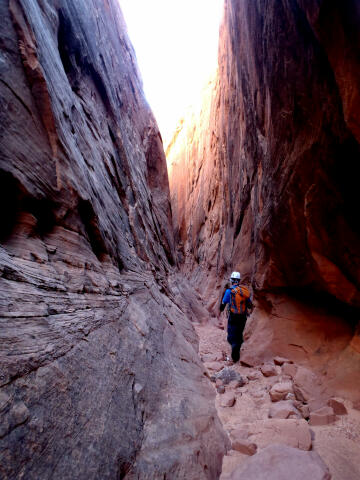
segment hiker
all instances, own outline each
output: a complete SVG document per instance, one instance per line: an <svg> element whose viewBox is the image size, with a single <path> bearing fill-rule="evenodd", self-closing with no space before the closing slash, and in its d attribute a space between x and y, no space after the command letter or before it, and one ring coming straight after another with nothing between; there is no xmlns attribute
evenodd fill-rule
<svg viewBox="0 0 360 480"><path fill-rule="evenodd" d="M231 354L232 360L236 363L240 357L240 348L243 342L243 331L245 327L248 314L249 314L253 307L250 291L246 286L240 284L240 280L241 276L239 272L232 272L230 279L230 286L225 290L220 307L220 313L225 309L226 304L228 304L228 313L227 340L231 346Z"/></svg>

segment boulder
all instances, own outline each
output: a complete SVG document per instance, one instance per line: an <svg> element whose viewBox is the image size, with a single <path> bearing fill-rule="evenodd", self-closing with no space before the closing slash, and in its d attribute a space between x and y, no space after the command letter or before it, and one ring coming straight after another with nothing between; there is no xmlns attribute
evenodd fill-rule
<svg viewBox="0 0 360 480"><path fill-rule="evenodd" d="M231 442L231 445L232 449L241 453L248 455L253 455L256 453L257 449L257 445L245 439L239 438Z"/></svg>
<svg viewBox="0 0 360 480"><path fill-rule="evenodd" d="M285 399L285 398L289 393L293 393L293 387L292 382L288 381L284 382L281 382L274 384L269 393L270 397L273 402L279 401Z"/></svg>
<svg viewBox="0 0 360 480"><path fill-rule="evenodd" d="M271 418L283 419L292 418L302 418L302 416L295 406L291 400L286 400L284 401L280 401L273 404L270 408L268 416Z"/></svg>
<svg viewBox="0 0 360 480"><path fill-rule="evenodd" d="M310 417L309 424L313 426L327 425L335 422L336 418L334 411L330 406L325 406L313 412L310 412Z"/></svg>
<svg viewBox="0 0 360 480"><path fill-rule="evenodd" d="M327 480L331 480L331 476L328 468L319 455L315 452L306 452L283 445L271 445L250 458L236 469L233 472L230 476L230 480Z"/></svg>
<svg viewBox="0 0 360 480"><path fill-rule="evenodd" d="M295 395L297 399L303 402L307 402L312 399L318 397L320 394L321 388L321 384L319 379L313 372L308 369L304 367L299 366L293 379L293 386Z"/></svg>
<svg viewBox="0 0 360 480"><path fill-rule="evenodd" d="M266 363L260 367L260 369L262 373L265 377L276 376L278 373L274 364L268 363Z"/></svg>
<svg viewBox="0 0 360 480"><path fill-rule="evenodd" d="M236 400L235 395L231 393L224 393L221 397L220 402L220 406L225 407L231 407L235 404Z"/></svg>
<svg viewBox="0 0 360 480"><path fill-rule="evenodd" d="M226 385L235 380L242 384L241 386L246 384L244 383L246 383L242 376L238 372L228 367L224 367L220 372L215 375L217 379L223 380L222 381L224 385Z"/></svg>
<svg viewBox="0 0 360 480"><path fill-rule="evenodd" d="M348 413L346 408L344 404L340 401L333 398L328 401L328 406L332 408L334 412L335 415L345 415Z"/></svg>

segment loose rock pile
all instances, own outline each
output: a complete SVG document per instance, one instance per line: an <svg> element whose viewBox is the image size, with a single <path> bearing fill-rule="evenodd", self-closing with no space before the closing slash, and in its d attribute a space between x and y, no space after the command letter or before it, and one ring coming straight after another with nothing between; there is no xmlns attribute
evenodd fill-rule
<svg viewBox="0 0 360 480"><path fill-rule="evenodd" d="M321 429L334 429L343 418L346 423L348 410L342 399L329 397L326 393L321 379L309 369L294 363L289 359L276 357L271 361L257 367L246 367L240 364L234 364L225 360L227 348L225 341L209 342L209 336L214 341L220 330L210 327L200 327L198 331L200 338L200 350L221 349L221 353L216 352L216 368L209 354L202 355L204 362L217 393L216 404L219 416L231 442L231 449L224 458L221 480L242 479L265 479L301 478L342 480L341 476L331 476L329 468L324 464L329 462L329 458L323 458L323 452L328 455ZM285 466L284 471L273 469L275 460ZM355 480L356 476L348 476L347 479ZM317 440L317 433L321 434L319 444ZM331 430L331 436L336 432ZM357 471L360 472L360 463Z"/></svg>

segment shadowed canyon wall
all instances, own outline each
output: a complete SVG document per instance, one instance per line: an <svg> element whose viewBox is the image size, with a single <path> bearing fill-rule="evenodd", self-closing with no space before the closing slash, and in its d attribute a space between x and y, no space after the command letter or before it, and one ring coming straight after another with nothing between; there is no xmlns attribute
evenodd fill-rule
<svg viewBox="0 0 360 480"><path fill-rule="evenodd" d="M0 253L0 475L2 479L181 478L217 478L226 442L213 405L214 395L197 354L197 338L181 304L180 279L173 280L174 249L166 163L160 134L143 94L133 50L117 0L12 0L0 2L1 31L0 82L0 150L1 240Z"/></svg>
<svg viewBox="0 0 360 480"><path fill-rule="evenodd" d="M360 83L359 56L360 9L357 1L226 0L224 17L220 32L219 59L218 70L205 90L202 106L185 115L167 149L175 235L183 270L205 293L210 311L216 312L224 276L237 269L242 272L244 281L251 284L259 303L257 312L249 323L243 358L254 364L277 353L286 354L298 360L326 364L342 352L349 388L359 365L359 337L356 328L360 303L360 274L358 205L359 199L355 172L359 157L359 87Z"/></svg>

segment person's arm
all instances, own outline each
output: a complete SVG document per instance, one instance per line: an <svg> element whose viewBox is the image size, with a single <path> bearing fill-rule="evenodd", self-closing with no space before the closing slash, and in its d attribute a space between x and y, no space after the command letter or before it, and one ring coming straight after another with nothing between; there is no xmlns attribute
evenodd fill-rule
<svg viewBox="0 0 360 480"><path fill-rule="evenodd" d="M221 312L225 309L226 305L226 304L230 303L230 289L226 289L225 293L223 297L222 302L220 306L220 312Z"/></svg>

